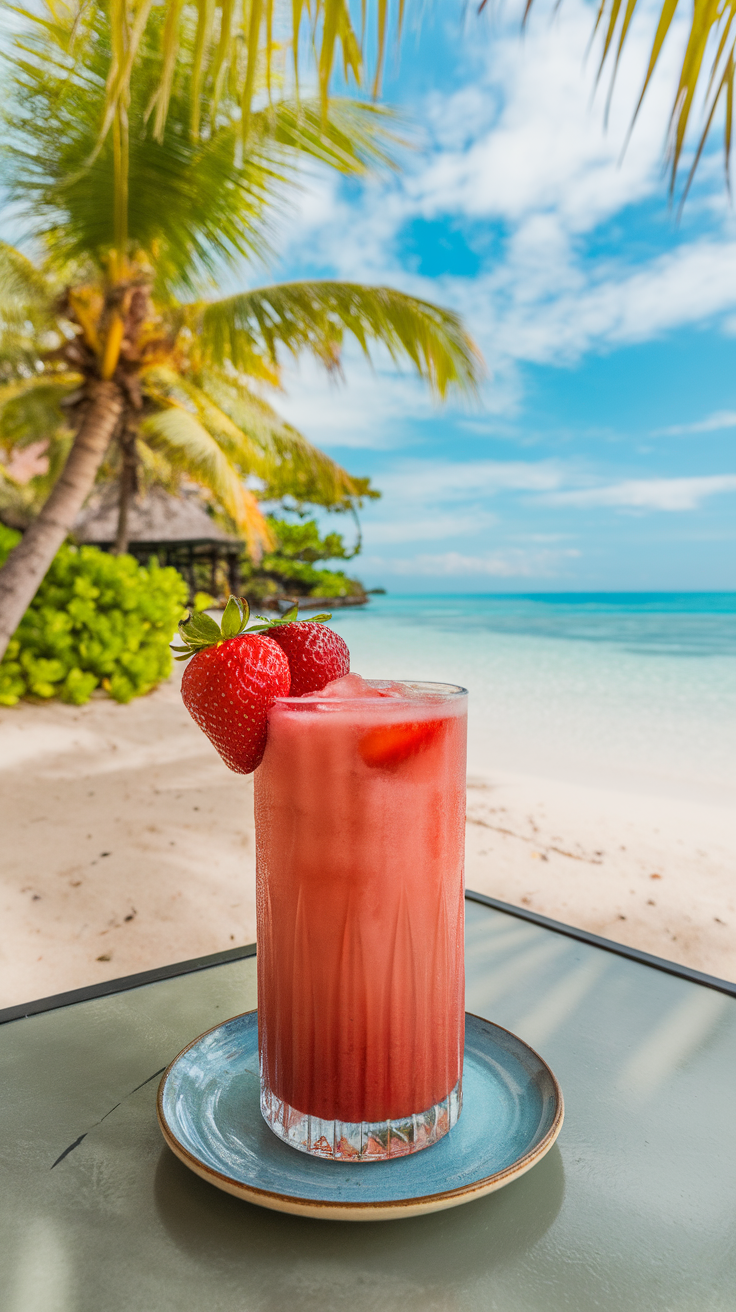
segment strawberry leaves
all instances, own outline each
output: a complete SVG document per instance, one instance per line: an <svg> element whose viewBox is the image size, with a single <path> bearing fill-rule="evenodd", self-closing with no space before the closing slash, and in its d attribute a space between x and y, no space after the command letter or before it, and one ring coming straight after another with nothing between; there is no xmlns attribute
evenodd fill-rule
<svg viewBox="0 0 736 1312"><path fill-rule="evenodd" d="M332 618L331 613L321 613L313 616L308 620L298 620L298 604L296 604L283 615L271 618L260 616L256 617L261 623L250 630L252 632L266 632L281 626L297 623L324 623Z"/></svg>
<svg viewBox="0 0 736 1312"><path fill-rule="evenodd" d="M221 622L221 631L223 639L238 636L247 627L249 616L249 607L247 602L240 601L233 596L230 596L226 605Z"/></svg>
<svg viewBox="0 0 736 1312"><path fill-rule="evenodd" d="M281 626L297 623L323 623L331 619L331 613L321 613L308 620L298 620L298 604L293 605L284 615L272 618L261 616L254 617L261 622L248 629L250 610L248 600L230 595L220 625L205 612L194 612L178 625L179 636L184 645L180 647L172 646L175 660L185 661L198 652L220 644L245 633L262 634Z"/></svg>
<svg viewBox="0 0 736 1312"><path fill-rule="evenodd" d="M247 600L230 596L224 611L220 625L205 612L194 612L178 625L179 634L184 646L171 648L176 654L175 659L180 661L187 660L199 651L205 650L244 633L249 622L250 612Z"/></svg>

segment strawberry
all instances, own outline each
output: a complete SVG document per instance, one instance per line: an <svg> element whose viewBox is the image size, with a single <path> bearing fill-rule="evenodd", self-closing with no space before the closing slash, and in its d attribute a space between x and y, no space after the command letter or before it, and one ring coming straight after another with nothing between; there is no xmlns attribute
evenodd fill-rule
<svg viewBox="0 0 736 1312"><path fill-rule="evenodd" d="M224 613L221 628L206 614L194 614L178 628L185 647L175 649L179 660L191 659L182 679L182 695L185 706L232 771L250 774L260 764L266 745L268 712L277 697L288 696L291 682L288 660L282 648L267 635L245 630L249 616L248 605L230 597Z"/></svg>
<svg viewBox="0 0 736 1312"><path fill-rule="evenodd" d="M327 613L312 620L297 620L298 608L294 607L281 619L266 621L268 636L278 643L287 656L291 672L291 695L297 697L322 690L327 684L348 674L350 670L350 654L346 643L336 632L325 626L324 620L331 618Z"/></svg>
<svg viewBox="0 0 736 1312"><path fill-rule="evenodd" d="M366 765L373 768L392 769L431 746L443 729L444 722L440 720L422 720L418 721L382 725L368 731L361 738L359 744L359 752Z"/></svg>

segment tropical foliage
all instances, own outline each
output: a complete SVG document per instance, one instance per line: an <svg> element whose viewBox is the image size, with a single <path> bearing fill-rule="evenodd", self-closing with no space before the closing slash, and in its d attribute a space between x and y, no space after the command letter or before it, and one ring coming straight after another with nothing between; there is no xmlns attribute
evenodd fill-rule
<svg viewBox="0 0 736 1312"><path fill-rule="evenodd" d="M321 536L317 520L305 517L296 522L269 516L269 527L274 539L274 548L266 553L258 565L246 565L243 571L243 590L252 604L263 604L276 597L301 598L366 598L363 586L340 569L319 568L321 561L348 560L358 554L359 547L348 549L341 534L332 531Z"/></svg>
<svg viewBox="0 0 736 1312"><path fill-rule="evenodd" d="M319 0L310 11L318 54L320 93L316 101L294 98L279 59L271 0L252 0L236 15L234 5L137 2L127 5L49 3L36 17L28 13L16 44L5 156L5 181L17 215L43 255L35 264L9 245L0 252L0 315L3 331L0 433L7 447L14 431L21 442L47 437L50 464L66 462L45 505L0 573L0 647L14 629L101 468L121 481L119 549L126 543L126 508L140 476L172 481L184 471L209 490L248 541L253 557L273 544L253 491L252 478L276 496L292 478L300 495L334 507L353 504L367 489L280 419L264 399L263 390L278 385L282 356L308 350L330 370L338 372L346 333L367 353L378 342L395 362L407 361L441 397L452 387L472 391L482 368L477 352L454 314L387 288L312 281L260 288L213 301L207 290L251 259L267 257L274 221L299 179L300 160L313 159L354 175L388 164L393 147L390 120L374 106L326 97L334 53L339 47L354 75L360 70L359 46L342 2ZM308 10L297 0L292 19L300 31ZM379 3L379 53L385 34L385 5Z"/></svg>
<svg viewBox="0 0 736 1312"><path fill-rule="evenodd" d="M125 512L131 493L156 481L175 493L183 476L201 485L232 528L241 533L255 556L271 542L268 527L247 479L256 481L260 494L277 497L287 494L335 509L351 507L370 492L368 480L353 477L281 419L255 388L259 382L278 383L278 369L252 352L249 373L234 371L225 347L219 365L208 356L206 331L187 307L178 304L157 314L159 334L171 329L168 342L159 340L152 360L145 340L136 355L131 329L127 347L127 385L136 389L136 403L127 406L115 441L108 448L97 475L104 481L118 479L121 486L118 550L127 548ZM77 291L58 287L50 274L40 299L13 297L18 316L47 308L46 322L38 330L29 317L20 355L7 330L0 338L0 448L6 460L0 468L0 510L7 522L22 528L31 523L47 500L69 453L75 427L88 405L84 384L93 377L97 362L86 348L74 302ZM0 282L11 258L19 265L19 253L0 245ZM258 314L268 293L249 294ZM246 328L233 336L242 354ZM327 284L317 286L314 299L328 296ZM176 313L193 323L170 324ZM29 273L37 280L38 270L29 265Z"/></svg>
<svg viewBox="0 0 736 1312"><path fill-rule="evenodd" d="M112 56L106 84L105 111L99 135L101 141L117 127L123 138L132 77L141 47L150 44L152 27L156 37L156 88L150 104L155 139L163 138L175 83L182 39L192 38L192 93L189 123L193 137L206 133L208 122L203 100L214 117L227 95L238 99L243 139L247 140L251 130L253 101L265 88L270 102L285 70L284 54L289 51L294 89L298 90L300 64L306 51L315 61L322 111L326 117L331 76L339 53L343 77L361 85L366 78L365 51L369 42L373 49L373 94L379 91L389 18L389 0L378 0L370 7L374 22L369 26L367 1L352 7L349 0L292 0L289 11L274 0L244 0L242 7L229 0L178 0L165 6L165 19L150 0L110 5L110 41ZM405 0L399 0L396 12L398 33L401 29ZM358 27L353 21L353 9L358 11ZM60 9L54 5L53 16L57 18Z"/></svg>
<svg viewBox="0 0 736 1312"><path fill-rule="evenodd" d="M100 687L118 702L126 702L151 690L171 672L170 641L187 597L187 584L173 568L161 569L154 563L144 569L130 555L113 556L88 545L78 549L65 544L59 552L0 663L0 704L12 705L25 696L47 699L55 697L77 705L88 701L93 690ZM16 543L20 534L0 525L0 563Z"/></svg>

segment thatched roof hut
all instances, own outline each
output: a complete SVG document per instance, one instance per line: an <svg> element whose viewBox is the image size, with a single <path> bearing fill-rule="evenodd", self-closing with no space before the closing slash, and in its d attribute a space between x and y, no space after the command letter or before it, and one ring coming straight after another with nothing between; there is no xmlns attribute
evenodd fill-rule
<svg viewBox="0 0 736 1312"><path fill-rule="evenodd" d="M227 571L230 591L238 595L240 588L239 565L244 543L223 531L207 513L200 499L191 493L175 497L156 486L146 493L133 498L128 511L129 542L128 551L144 564L152 555L157 557L161 565L174 565L189 582L192 594L200 587L208 587L216 596L219 591L216 578L218 564L222 563ZM111 550L115 544L118 518L118 490L112 485L94 492L76 520L73 535L77 542L92 544L104 550ZM195 566L207 566L205 580L201 568L195 573Z"/></svg>

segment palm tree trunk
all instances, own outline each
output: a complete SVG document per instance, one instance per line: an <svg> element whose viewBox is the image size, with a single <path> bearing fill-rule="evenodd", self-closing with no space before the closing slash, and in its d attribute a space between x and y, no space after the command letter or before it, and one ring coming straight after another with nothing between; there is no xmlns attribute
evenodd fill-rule
<svg viewBox="0 0 736 1312"><path fill-rule="evenodd" d="M0 573L0 660L4 654L9 641L34 597L58 549L70 531L77 515L94 484L96 475L123 410L124 403L120 388L113 381L95 381L88 387L90 405L75 439L64 469L37 519L26 531L21 541L10 554Z"/></svg>
<svg viewBox="0 0 736 1312"><path fill-rule="evenodd" d="M352 559L358 555L362 549L362 529L361 522L355 505L353 502L350 507L351 512L354 519L357 531L357 535L356 542L352 551L345 558Z"/></svg>
<svg viewBox="0 0 736 1312"><path fill-rule="evenodd" d="M117 531L114 552L121 555L127 551L129 543L129 513L131 501L137 490L137 472L136 429L127 424L119 439L122 456L120 478Z"/></svg>

